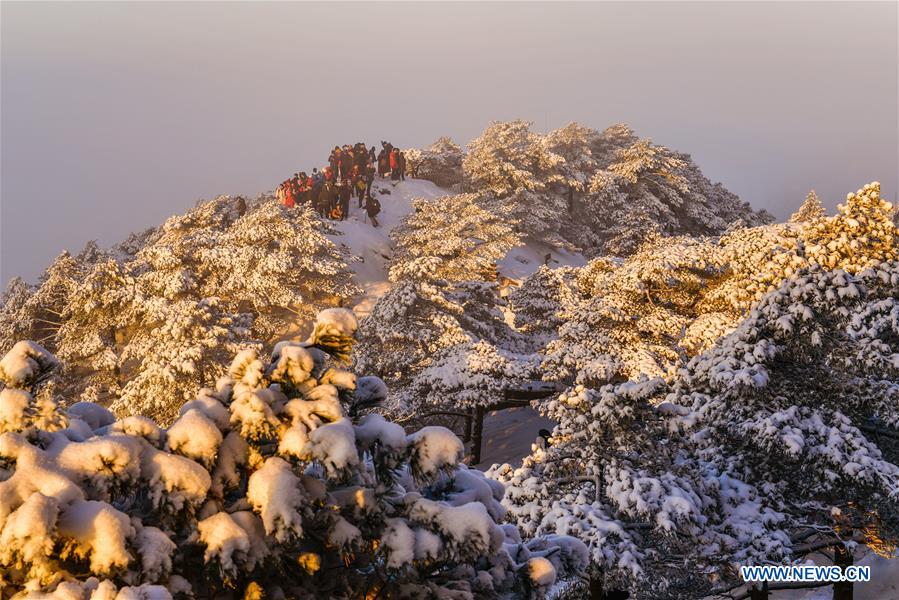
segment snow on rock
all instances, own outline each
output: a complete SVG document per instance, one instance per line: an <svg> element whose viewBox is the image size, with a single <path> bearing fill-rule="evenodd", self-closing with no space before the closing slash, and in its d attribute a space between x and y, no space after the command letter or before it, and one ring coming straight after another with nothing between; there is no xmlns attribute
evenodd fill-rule
<svg viewBox="0 0 899 600"><path fill-rule="evenodd" d="M96 430L114 423L116 419L112 412L100 405L92 402L77 402L67 408L68 413L79 418L88 424L92 430Z"/></svg>

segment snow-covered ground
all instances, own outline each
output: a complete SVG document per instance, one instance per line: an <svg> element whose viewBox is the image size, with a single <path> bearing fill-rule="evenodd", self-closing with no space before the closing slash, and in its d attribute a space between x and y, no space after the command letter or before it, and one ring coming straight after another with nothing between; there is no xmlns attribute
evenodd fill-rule
<svg viewBox="0 0 899 600"><path fill-rule="evenodd" d="M524 239L524 245L511 249L507 254L505 258L498 262L498 270L500 274L511 279L520 280L532 274L542 265L546 263L552 268L563 266L583 267L587 261L582 255L570 253L566 251L544 243L529 239ZM547 253L549 257L548 264L546 259Z"/></svg>
<svg viewBox="0 0 899 600"><path fill-rule="evenodd" d="M341 235L329 236L336 243L344 245L355 255L361 258L360 262L351 264L357 283L364 291L352 308L361 317L365 316L380 296L391 287L387 279L387 265L392 253L392 246L389 234L412 211L412 201L419 198L432 199L455 193L438 186L429 181L409 178L405 181L393 182L388 179L375 179L371 193L378 198L381 204L381 211L377 218L380 226L374 227L364 211L358 207L358 202L355 198L351 200L350 213L347 220L333 223ZM499 274L512 280L520 280L530 275L546 262L546 254L550 255L549 266L582 266L587 263L584 257L535 240L525 239L523 245L512 249L497 265Z"/></svg>
<svg viewBox="0 0 899 600"><path fill-rule="evenodd" d="M540 429L552 430L555 425L553 421L542 417L530 407L519 407L496 411L491 411L485 415L483 435L485 442L482 451L482 461L476 467L487 470L491 465L508 463L514 468L519 467L524 456L528 455Z"/></svg>
<svg viewBox="0 0 899 600"><path fill-rule="evenodd" d="M388 179L376 179L372 187L372 194L381 202L381 212L376 216L380 226L374 227L364 210L359 208L357 199L352 198L348 220L333 223L341 235L330 236L333 242L347 246L351 252L362 260L350 265L356 276L356 282L365 291L352 307L359 317L365 316L380 296L387 292L390 286L387 276L387 265L392 253L390 231L401 223L412 210L412 201L417 198L434 198L451 193L425 180L408 180L394 183Z"/></svg>

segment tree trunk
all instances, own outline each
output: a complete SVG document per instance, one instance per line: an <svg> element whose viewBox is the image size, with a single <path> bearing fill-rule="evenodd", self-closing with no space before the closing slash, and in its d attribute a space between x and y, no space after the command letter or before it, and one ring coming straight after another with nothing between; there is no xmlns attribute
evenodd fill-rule
<svg viewBox="0 0 899 600"><path fill-rule="evenodd" d="M601 577L598 573L590 575L589 584L589 600L627 600L631 597L628 591L616 590L611 590L605 591Z"/></svg>
<svg viewBox="0 0 899 600"><path fill-rule="evenodd" d="M605 595L601 578L598 576L591 576L589 580L589 596L590 600L605 600Z"/></svg>
<svg viewBox="0 0 899 600"><path fill-rule="evenodd" d="M853 582L848 581L846 582L838 582L833 584L833 600L853 600L854 586ZM843 544L836 546L834 554L835 558L835 564L841 568L845 573L845 568L853 564L853 557L851 552Z"/></svg>
<svg viewBox="0 0 899 600"><path fill-rule="evenodd" d="M481 462L481 458L483 439L483 435L484 407L478 405L475 410L475 417L473 427L472 444L472 466L479 464Z"/></svg>
<svg viewBox="0 0 899 600"><path fill-rule="evenodd" d="M749 590L750 594L750 600L767 600L770 598L770 594L767 582L763 582L761 589L754 586Z"/></svg>

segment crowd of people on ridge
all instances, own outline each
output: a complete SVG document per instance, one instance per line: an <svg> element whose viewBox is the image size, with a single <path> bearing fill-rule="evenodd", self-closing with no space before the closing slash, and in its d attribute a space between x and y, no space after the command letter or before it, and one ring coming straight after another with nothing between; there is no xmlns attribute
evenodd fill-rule
<svg viewBox="0 0 899 600"><path fill-rule="evenodd" d="M335 146L328 159L328 166L321 169L313 168L311 175L300 172L281 183L277 190L277 198L286 206L309 205L324 219L347 220L350 210L351 201L354 196L358 199L358 208L364 210L374 226L378 226L377 215L380 211L380 201L370 193L376 175L383 179L389 177L394 181L405 180L406 160L402 152L388 141L381 141L382 150L376 154L374 145L369 150L362 141L353 145Z"/></svg>

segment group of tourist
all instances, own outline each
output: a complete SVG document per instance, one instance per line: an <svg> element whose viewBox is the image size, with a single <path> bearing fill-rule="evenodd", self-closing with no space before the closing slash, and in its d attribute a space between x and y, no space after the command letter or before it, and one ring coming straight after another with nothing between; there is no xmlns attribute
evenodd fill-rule
<svg viewBox="0 0 899 600"><path fill-rule="evenodd" d="M328 158L328 166L321 169L313 168L311 175L301 171L280 184L277 190L277 197L285 206L310 205L323 219L344 220L348 218L351 201L354 196L358 199L358 208L364 210L374 226L379 226L376 217L380 210L380 201L370 193L376 174L383 179L389 177L394 181L405 180L406 162L404 154L389 142L381 141L382 149L377 154L374 145L369 149L362 141L353 145L335 146Z"/></svg>

